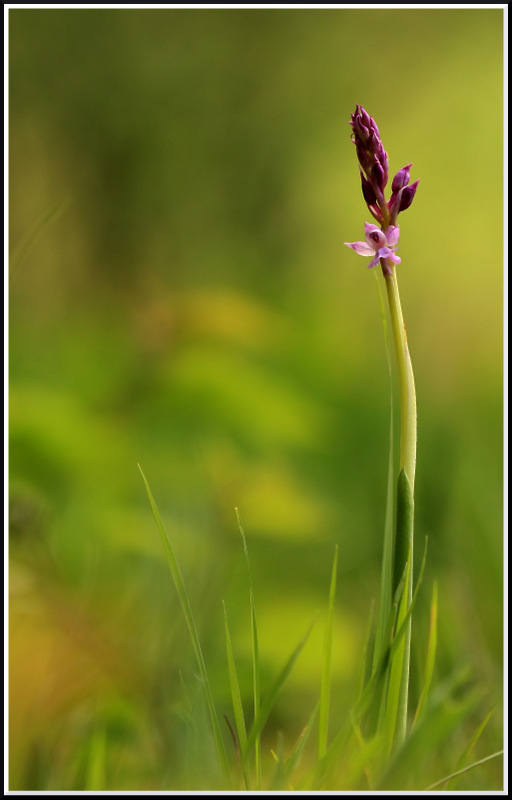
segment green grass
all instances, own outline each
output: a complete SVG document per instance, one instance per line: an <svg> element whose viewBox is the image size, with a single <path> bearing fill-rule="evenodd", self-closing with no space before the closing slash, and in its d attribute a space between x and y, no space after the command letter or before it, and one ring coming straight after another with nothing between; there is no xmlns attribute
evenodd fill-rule
<svg viewBox="0 0 512 800"><path fill-rule="evenodd" d="M229 772L225 747L220 728L219 718L216 710L204 657L191 604L178 562L177 562L172 544L166 532L154 499L143 472L139 467L146 489L154 518L157 524L168 563L180 602L189 633L203 685L220 766L225 779L229 782Z"/></svg>
<svg viewBox="0 0 512 800"><path fill-rule="evenodd" d="M338 553L336 548L329 589L318 700L289 754L285 756L281 736L271 753L275 768L270 774L262 774L262 736L280 695L311 633L312 624L260 700L261 682L255 599L246 537L237 514L248 571L249 598L248 611L251 622L254 714L252 724L247 725L236 661L235 649L229 627L227 608L223 605L227 671L234 724L226 717L234 746L230 757L224 742L195 618L181 570L148 483L141 470L148 497L180 602L201 677L220 769L224 777L223 789L267 790L286 789L330 790L426 790L454 782L457 777L501 755L501 751L465 765L492 712L486 716L467 745L456 769L427 787L426 777L414 779L415 765L430 749L433 754L474 710L480 698L477 692L464 690L465 676L456 676L448 686L432 692L437 636L438 592L434 584L430 613L430 626L420 696L410 729L406 719L397 738L396 727L401 724L404 647L423 575L426 558L426 549L413 598L409 603L407 588L410 581L410 558L396 590L386 634L379 642L379 657L371 659L365 645L365 659L372 663L368 681L361 683L359 693L344 723L330 740L331 688L330 684ZM317 716L318 724L316 749L307 751ZM462 691L462 699L453 700L454 693ZM374 729L376 711L379 707L378 724ZM428 757L422 773L428 775Z"/></svg>

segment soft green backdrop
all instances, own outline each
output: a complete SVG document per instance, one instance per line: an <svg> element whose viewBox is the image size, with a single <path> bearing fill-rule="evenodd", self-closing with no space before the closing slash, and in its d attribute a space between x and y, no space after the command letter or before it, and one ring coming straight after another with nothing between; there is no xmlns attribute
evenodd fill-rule
<svg viewBox="0 0 512 800"><path fill-rule="evenodd" d="M249 625L246 572L234 508L239 509L252 557L264 673L275 675L317 612L325 609L334 547L339 544L339 586L335 656L335 719L349 707L372 598L378 597L389 427L389 383L375 274L342 243L362 238L365 210L348 120L358 102L377 120L393 173L411 161L420 185L413 207L401 216L399 281L418 390L417 556L429 536L427 573L418 612L413 691L421 665L432 580L440 584L441 632L436 680L465 665L484 695L478 721L501 696L502 622L503 10L286 9L10 10L10 220L11 789L127 789L202 788L191 742L201 749L205 733L197 722L198 687L191 650L137 467L141 463L175 545L198 617L220 709L228 711L221 600L226 600L241 669L249 681ZM318 692L322 617L270 722L268 747L275 747L276 729L291 743L306 722ZM438 758L438 779L452 770L470 735L464 730ZM500 788L500 766L493 762L459 788ZM500 747L499 710L475 753L481 758Z"/></svg>

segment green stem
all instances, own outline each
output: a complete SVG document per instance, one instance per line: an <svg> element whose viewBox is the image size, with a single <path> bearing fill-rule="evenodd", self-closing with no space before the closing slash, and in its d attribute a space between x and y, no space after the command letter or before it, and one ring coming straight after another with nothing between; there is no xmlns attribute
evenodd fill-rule
<svg viewBox="0 0 512 800"><path fill-rule="evenodd" d="M408 577L406 581L406 599L408 608L412 600L413 588L412 561L413 555L414 493L417 439L417 414L414 378L401 306L395 269L387 262L381 261L386 285L397 364L401 414L400 465L397 489L397 511L393 574L393 593L402 578L406 563L409 560ZM406 733L408 700L412 619L410 617L404 639L402 654L401 679L395 735L396 745L403 743Z"/></svg>
<svg viewBox="0 0 512 800"><path fill-rule="evenodd" d="M391 274L385 271L384 275L387 291L397 364L400 395L401 419L400 462L400 470L404 468L413 492L416 466L417 421L416 397L414 378L401 306L395 269L393 267Z"/></svg>

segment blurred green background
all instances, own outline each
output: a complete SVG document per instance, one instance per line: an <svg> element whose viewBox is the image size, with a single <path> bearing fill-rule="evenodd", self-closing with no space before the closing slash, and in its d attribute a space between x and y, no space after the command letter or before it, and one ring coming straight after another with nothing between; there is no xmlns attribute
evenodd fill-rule
<svg viewBox="0 0 512 800"><path fill-rule="evenodd" d="M341 720L352 699L371 601L378 594L389 436L389 382L376 277L343 243L362 238L366 212L348 120L358 102L376 119L390 159L390 174L412 161L411 179L422 178L414 204L401 218L399 281L418 390L417 557L429 537L427 570L417 614L412 692L421 672L432 580L440 584L440 638L436 681L466 664L483 697L477 715L437 758L437 779L452 771L477 723L501 696L502 667L503 231L503 13L501 9L291 9L9 10L10 102L10 789L201 789L208 750L193 654L137 466L143 467L182 564L221 712L230 713L221 613L225 599L246 694L250 698L250 642L247 575L234 507L239 509L252 560L265 686L275 676L318 610L325 611L334 547L339 545L333 717ZM277 729L290 746L310 715L319 686L323 622L321 617L269 724L268 747L274 747ZM500 788L500 764L493 762L473 773L459 788ZM498 711L477 747L477 758L501 749Z"/></svg>

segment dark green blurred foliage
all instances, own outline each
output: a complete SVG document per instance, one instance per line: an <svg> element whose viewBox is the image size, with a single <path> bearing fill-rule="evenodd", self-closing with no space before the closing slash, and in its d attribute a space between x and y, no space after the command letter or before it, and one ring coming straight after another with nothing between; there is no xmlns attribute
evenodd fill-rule
<svg viewBox="0 0 512 800"><path fill-rule="evenodd" d="M221 709L229 707L220 600L226 599L235 647L250 700L248 585L234 509L241 511L253 565L264 673L270 677L281 667L318 609L325 610L334 545L341 547L333 718L340 720L351 700L371 598L377 598L384 513L389 422L389 385L375 276L342 243L361 238L366 214L347 120L359 102L376 118L394 171L413 160L412 177L422 179L413 207L403 214L399 278L418 391L417 554L429 536L427 575L418 611L418 638L426 629L431 582L440 584L439 680L466 663L484 692L482 713L500 698L502 645L502 12L498 10L170 10L10 10L10 211L11 789L210 789L197 681L190 647L137 468L141 462L173 539L202 628L201 633ZM280 727L292 743L311 712L319 685L320 621L269 726L268 747ZM473 729L460 730L451 752L437 753L437 778L451 772ZM492 762L457 788L499 788L499 770ZM500 748L499 713L478 745L478 758ZM416 686L423 656L419 646L413 668ZM203 753L199 776L195 751Z"/></svg>

